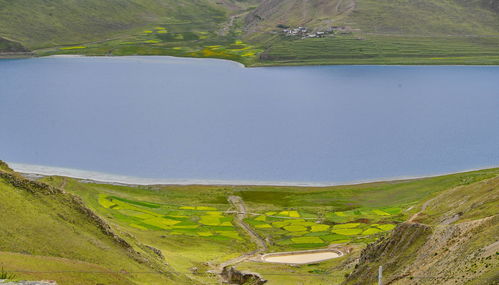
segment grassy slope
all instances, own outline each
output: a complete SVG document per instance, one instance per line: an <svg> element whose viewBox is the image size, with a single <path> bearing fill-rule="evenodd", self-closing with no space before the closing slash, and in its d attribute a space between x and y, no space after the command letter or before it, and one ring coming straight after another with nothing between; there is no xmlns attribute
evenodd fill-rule
<svg viewBox="0 0 499 285"><path fill-rule="evenodd" d="M82 1L60 0L45 2L26 0L12 1L0 0L0 36L16 40L30 49L49 48L38 50L39 56L60 53L97 55L163 55L224 58L238 61L248 65L354 64L499 64L499 9L495 1L483 0L432 0L410 1L386 0L314 0L310 1L294 0L285 1L275 0L193 0L185 1L163 0L112 0L108 1L86 0ZM278 35L277 24L300 25L319 30L332 26L348 26L356 30L353 35L312 39L291 39ZM168 33L159 35L153 28L157 26L167 27ZM71 50L59 49L69 45L82 46L86 48ZM143 34L144 30L153 30L153 34ZM247 42L243 45L235 43L240 40ZM256 55L265 49L262 57ZM240 15L234 19L229 15Z"/></svg>
<svg viewBox="0 0 499 285"><path fill-rule="evenodd" d="M137 253L109 234L105 233L106 226L92 216L85 207L73 195L64 193L57 189L42 183L31 182L9 171L5 165L1 165L0 174L0 220L2 225L0 231L0 264L8 271L29 271L16 273L17 277L23 279L51 279L63 284L164 284L180 282L185 278L169 273L170 269L148 252ZM88 274L73 272L75 271L106 272L101 274L92 273ZM65 273L42 273L45 271L70 271ZM155 272L155 274L137 274L132 272L145 272ZM129 274L116 274L121 270L132 273Z"/></svg>
<svg viewBox="0 0 499 285"><path fill-rule="evenodd" d="M191 277L203 282L209 282L213 279L203 273L211 267L205 265L207 261L215 264L225 261L251 249L252 245L247 241L215 241L205 238L196 238L191 236L169 235L167 231L142 230L130 226L122 220L110 209L102 207L97 200L100 194L111 195L139 202L157 203L163 207L186 205L195 206L211 206L221 210L228 209L227 195L240 195L246 203L250 211L261 213L269 211L296 210L321 216L332 211L364 210L379 207L401 207L404 211L392 219L403 221L416 212L421 203L458 186L473 185L477 182L498 176L499 169L487 170L422 179L318 188L304 187L242 186L148 186L132 187L82 183L75 180L56 177L43 178L47 182L54 185L65 184L65 189L81 196L86 203L108 221L117 230L133 234L141 242L161 249L168 262L178 271L189 272L191 268L197 267L201 274L192 274ZM352 256L319 264L295 267L248 262L238 265L239 268L260 272L273 284L294 284L301 280L307 284L317 284L317 282L330 282L338 285L344 278L344 274L350 272L353 268L344 264L351 264L351 259L358 255L358 248L371 239L359 240L349 245L355 250ZM272 247L273 250L292 250L292 247ZM267 232L259 231L262 235Z"/></svg>
<svg viewBox="0 0 499 285"><path fill-rule="evenodd" d="M257 65L270 65L337 64L426 64L430 65L443 64L473 64L477 65L486 64L499 64L499 38L466 38L454 36L444 37L413 37L394 35L366 35L360 36L346 35L344 36L298 40L282 39L275 42L265 51Z"/></svg>
<svg viewBox="0 0 499 285"><path fill-rule="evenodd" d="M497 211L499 204L499 178L495 177L484 181L462 185L441 193L434 198L424 203L426 207L417 217L413 223L404 223L391 234L389 238L378 242L367 249L362 254L360 264L348 280L347 284L365 284L365 282L375 282L377 266L384 265L385 281L395 284L496 284L498 276L499 260L498 254L499 218Z"/></svg>
<svg viewBox="0 0 499 285"><path fill-rule="evenodd" d="M483 35L498 34L499 28L497 9L490 1L478 0L467 1L457 0L435 0L413 1L387 0L334 0L330 1L318 0L305 1L299 0L282 1L278 0L264 0L260 6L246 17L245 22L250 32L267 31L274 29L279 24L292 26L305 25L312 28L326 28L330 26L346 25L364 32L389 34L434 35Z"/></svg>
<svg viewBox="0 0 499 285"><path fill-rule="evenodd" d="M213 1L207 0L176 1L172 0L110 0L106 1L92 0L75 1L71 0L38 1L26 0L11 1L5 0L0 0L0 34L18 41L33 49L38 48L57 45L63 45L100 40L130 34L130 32L154 23L176 23L194 20L205 22L205 26L215 22L219 22L225 17L224 13Z"/></svg>
<svg viewBox="0 0 499 285"><path fill-rule="evenodd" d="M295 65L304 64L499 64L499 15L496 8L485 1L466 1L452 0L448 1L430 0L421 1L369 0L357 0L353 10L346 15L340 13L337 17L331 16L326 19L333 19L334 25L350 27L357 30L348 36L329 37L322 39L291 39L281 36L275 37L267 43L268 48L261 58L260 65L273 64ZM276 16L263 20L261 30L267 31L279 23L287 24L288 22ZM311 22L310 27L329 27L324 19L320 21L316 20ZM288 24L294 24L292 19Z"/></svg>
<svg viewBox="0 0 499 285"><path fill-rule="evenodd" d="M216 282L217 278L205 273L212 267L207 266L206 261L215 264L238 256L245 252L252 250L253 246L246 241L228 240L217 240L181 235L167 235L166 231L158 230L146 231L132 227L122 221L114 214L112 209L106 209L99 204L98 199L100 194L112 195L131 200L156 203L177 208L184 205L205 206L215 207L219 209L227 209L229 205L225 197L226 192L218 187L203 186L195 187L135 187L117 186L105 184L91 184L81 183L75 180L58 177L43 178L48 183L55 185L61 185L65 179L65 189L82 197L86 204L93 209L110 223L117 230L130 233L142 242L160 249L168 263L176 270L190 275L193 279L210 284ZM199 268L200 274L189 274L193 267Z"/></svg>

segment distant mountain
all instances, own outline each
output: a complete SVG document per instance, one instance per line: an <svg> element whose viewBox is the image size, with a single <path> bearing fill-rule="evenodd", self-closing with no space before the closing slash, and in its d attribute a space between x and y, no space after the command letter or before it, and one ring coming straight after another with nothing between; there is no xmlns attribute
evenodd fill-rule
<svg viewBox="0 0 499 285"><path fill-rule="evenodd" d="M166 55L196 57L212 57L234 60L250 65L330 64L499 64L499 2L494 0L312 0L129 0L56 0L46 1L24 0L0 0L0 37L16 42L40 55L46 55L62 53L96 55ZM286 28L295 29L299 27L307 29L295 34L286 34ZM77 50L65 49L81 45L85 46Z"/></svg>

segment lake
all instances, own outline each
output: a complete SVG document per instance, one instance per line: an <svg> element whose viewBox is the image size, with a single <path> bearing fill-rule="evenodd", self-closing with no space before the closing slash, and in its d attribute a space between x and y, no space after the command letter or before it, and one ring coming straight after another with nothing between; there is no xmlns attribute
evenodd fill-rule
<svg viewBox="0 0 499 285"><path fill-rule="evenodd" d="M50 166L126 176L157 179L152 181L194 181L244 183L335 183L438 174L499 165L499 67L449 66L324 66L245 68L235 62L207 59L187 59L167 57L49 57L15 60L0 60L0 158L26 170L31 165Z"/></svg>

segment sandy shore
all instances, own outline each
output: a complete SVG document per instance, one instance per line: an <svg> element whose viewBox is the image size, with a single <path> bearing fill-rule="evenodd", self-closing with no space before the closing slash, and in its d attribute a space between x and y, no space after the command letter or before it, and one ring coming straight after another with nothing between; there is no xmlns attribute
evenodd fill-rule
<svg viewBox="0 0 499 285"><path fill-rule="evenodd" d="M351 185L368 183L416 179L473 171L495 168L499 166L492 166L475 169L471 169L455 172L416 176L408 176L356 181L342 183L326 182L297 182L267 181L226 180L192 179L174 179L152 178L144 178L115 174L111 174L93 171L57 167L36 165L20 163L7 162L11 168L20 173L44 176L62 176L102 183L132 185L239 185L250 186L254 185L265 186L286 186L309 187L320 187L346 185Z"/></svg>

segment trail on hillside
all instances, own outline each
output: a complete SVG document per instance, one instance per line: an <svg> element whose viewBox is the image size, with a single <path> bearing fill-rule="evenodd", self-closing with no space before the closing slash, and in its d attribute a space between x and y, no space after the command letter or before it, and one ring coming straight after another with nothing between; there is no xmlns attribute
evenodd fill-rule
<svg viewBox="0 0 499 285"><path fill-rule="evenodd" d="M428 206L435 198L434 198L425 202L422 206L420 211L411 216L409 220L406 222L413 223L414 223L417 218L425 211Z"/></svg>

